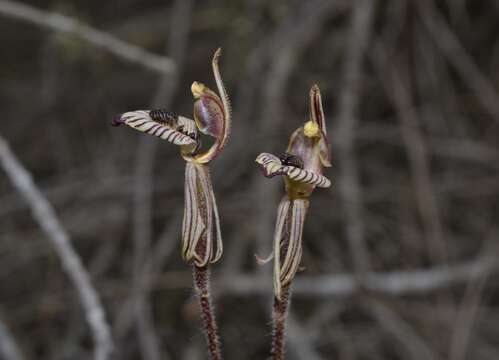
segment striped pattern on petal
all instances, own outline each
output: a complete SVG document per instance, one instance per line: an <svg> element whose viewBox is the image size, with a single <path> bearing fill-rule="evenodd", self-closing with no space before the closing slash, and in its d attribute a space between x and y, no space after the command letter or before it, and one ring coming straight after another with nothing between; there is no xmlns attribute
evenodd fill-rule
<svg viewBox="0 0 499 360"><path fill-rule="evenodd" d="M182 242L182 255L185 261L190 263L194 262L196 266L201 267L206 266L208 262L213 263L219 260L222 255L223 249L220 226L220 221L209 172L208 168L202 165L187 161L186 165L184 223L183 221Z"/></svg>
<svg viewBox="0 0 499 360"><path fill-rule="evenodd" d="M198 198L197 183L197 177L195 165L191 163L186 163L185 182L185 201L183 222L182 229L182 255L185 261L190 262L196 257L196 247L201 236L206 227L201 212L200 214L199 205L200 199Z"/></svg>
<svg viewBox="0 0 499 360"><path fill-rule="evenodd" d="M289 227L289 239L284 250L281 246L281 251L285 250L285 256L282 262L280 273L280 278L282 286L289 284L294 277L298 268L301 259L302 251L302 239L303 227L308 204L308 200L298 199L292 201L291 217Z"/></svg>
<svg viewBox="0 0 499 360"><path fill-rule="evenodd" d="M211 255L210 262L213 263L217 262L221 258L223 251L223 244L221 235L220 222L219 214L213 189L211 189L211 194L214 213L215 229L214 228L216 238L216 242L214 242Z"/></svg>
<svg viewBox="0 0 499 360"><path fill-rule="evenodd" d="M276 297L280 300L281 292L281 243L283 235L285 231L286 220L288 216L289 206L290 208L291 201L286 198L284 198L280 203L278 207L277 214L277 218L275 230L274 235L274 247L273 245L274 253L274 269L273 274L274 292Z"/></svg>
<svg viewBox="0 0 499 360"><path fill-rule="evenodd" d="M331 186L331 181L324 176L310 171L298 168L293 166L283 165L278 157L272 154L266 153L262 153L257 157L256 162L260 167L266 177L273 177L277 175L286 175L291 179L298 182L310 184L322 188L327 188Z"/></svg>
<svg viewBox="0 0 499 360"><path fill-rule="evenodd" d="M279 300L281 297L282 287L290 284L299 268L302 255L302 238L304 222L308 207L308 200L302 199L289 200L286 196L279 204L276 227L274 235L274 287L275 295Z"/></svg>
<svg viewBox="0 0 499 360"><path fill-rule="evenodd" d="M153 120L149 115L149 111L143 110L128 112L121 115L120 120L127 125L139 131L158 137L176 145L186 145L195 144L196 140L166 125L161 124ZM189 120L191 119L183 118Z"/></svg>

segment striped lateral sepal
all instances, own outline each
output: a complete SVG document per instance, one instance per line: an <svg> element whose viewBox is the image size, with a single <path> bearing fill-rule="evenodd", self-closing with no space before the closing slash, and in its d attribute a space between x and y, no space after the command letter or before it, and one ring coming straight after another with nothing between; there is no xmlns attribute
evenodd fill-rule
<svg viewBox="0 0 499 360"><path fill-rule="evenodd" d="M158 110L149 111L147 110L139 110L124 113L113 119L113 125L116 126L123 124L137 130L163 139L173 144L181 146L188 145L197 145L198 132L194 121L190 119L180 116L172 116L171 121L165 121L161 118L153 119L150 114L156 114Z"/></svg>
<svg viewBox="0 0 499 360"><path fill-rule="evenodd" d="M309 203L307 199L299 199L291 200L284 196L278 208L276 226L274 236L274 251L273 255L274 259L274 292L277 299L281 300L281 292L282 288L290 284L299 268L302 255L302 239L303 227Z"/></svg>
<svg viewBox="0 0 499 360"><path fill-rule="evenodd" d="M323 188L327 188L331 186L331 181L324 176L316 173L293 166L287 165L283 165L278 157L269 153L261 153L256 159L256 163L260 166L265 176L270 178L279 175L283 175L294 181L304 183Z"/></svg>
<svg viewBox="0 0 499 360"><path fill-rule="evenodd" d="M213 263L219 260L222 255L223 249L220 227L220 223L218 211L209 173L208 167L194 162L187 162L185 176L185 202L183 223L182 230L182 255L185 261L189 263L193 263L199 267L204 267L209 263Z"/></svg>

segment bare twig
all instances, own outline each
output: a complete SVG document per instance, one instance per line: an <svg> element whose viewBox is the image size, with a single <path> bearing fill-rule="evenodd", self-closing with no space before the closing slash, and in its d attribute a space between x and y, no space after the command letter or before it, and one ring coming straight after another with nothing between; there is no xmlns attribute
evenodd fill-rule
<svg viewBox="0 0 499 360"><path fill-rule="evenodd" d="M369 308L380 325L383 328L405 347L411 359L416 360L422 359L431 360L435 360L436 357L426 343L408 323L394 311L389 307L380 301L373 299L367 300Z"/></svg>
<svg viewBox="0 0 499 360"><path fill-rule="evenodd" d="M392 64L391 79L393 88L391 92L397 111L400 122L401 132L407 151L410 164L412 178L417 195L416 199L418 205L419 213L423 221L426 234L429 252L429 256L434 263L447 262L447 250L443 234L443 228L439 209L432 182L431 171L426 144L422 132L420 128L418 116L413 106L411 97L408 77L403 75L402 70Z"/></svg>
<svg viewBox="0 0 499 360"><path fill-rule="evenodd" d="M424 0L415 2L421 18L428 31L433 39L449 61L469 87L476 93L477 99L495 121L499 121L499 97L496 89L483 73L480 70L459 40L459 39L452 31L436 8L433 1Z"/></svg>
<svg viewBox="0 0 499 360"><path fill-rule="evenodd" d="M484 273L479 278L469 282L466 291L465 296L459 308L451 341L449 359L456 360L463 360L467 358L467 353L472 335L473 326L477 316L482 298L484 289L488 278L489 273Z"/></svg>
<svg viewBox="0 0 499 360"><path fill-rule="evenodd" d="M294 318L291 314L288 318L288 330L287 334L290 341L288 341L290 350L293 352L298 359L317 360L322 360L322 357L318 354L316 350L313 346L310 336L300 325Z"/></svg>
<svg viewBox="0 0 499 360"><path fill-rule="evenodd" d="M16 189L30 205L34 217L49 239L59 257L65 271L75 287L82 305L95 342L95 360L105 360L109 358L113 348L113 344L109 327L106 321L104 309L89 276L80 259L71 244L70 238L58 219L52 206L38 189L27 170L21 165L3 138L0 137L0 155L1 165Z"/></svg>
<svg viewBox="0 0 499 360"><path fill-rule="evenodd" d="M158 360L162 358L159 342L152 322L148 297L150 287L144 286L142 278L153 268L146 265L146 260L149 254L152 237L152 217L153 169L158 142L148 137L142 137L138 149L135 169L134 204L134 274L133 278L135 303L134 310L139 332L139 337L142 350L145 357L150 360ZM168 108L174 96L185 54L190 24L192 6L193 0L177 0L174 4L170 18L171 26L168 38L167 51L173 58L177 65L177 72L161 79L157 90L152 101L152 108L161 107Z"/></svg>
<svg viewBox="0 0 499 360"><path fill-rule="evenodd" d="M332 145L337 147L340 171L338 184L346 216L347 235L355 269L360 275L370 268L368 252L365 242L364 225L362 211L362 195L358 167L355 155L354 133L358 120L356 113L360 97L360 89L364 55L368 44L373 14L377 2L373 0L361 0L356 3L352 15L349 38L344 63L344 84L341 94L338 124Z"/></svg>
<svg viewBox="0 0 499 360"><path fill-rule="evenodd" d="M15 340L8 328L1 320L0 322L0 358L6 360L23 360L24 357Z"/></svg>
<svg viewBox="0 0 499 360"><path fill-rule="evenodd" d="M475 279L469 281L463 298L459 307L456 315L450 342L449 355L449 359L456 360L465 360L470 349L469 347L472 337L472 332L480 309L480 305L483 299L483 295L485 288L487 282L493 269L489 269L481 274ZM482 252L485 254L496 248L494 239L486 239ZM492 231L491 237L496 236L496 232Z"/></svg>
<svg viewBox="0 0 499 360"><path fill-rule="evenodd" d="M142 273L139 277L141 284L136 284L137 288L137 293L144 294L149 293L157 274L174 249L176 244L172 240L177 234L182 221L182 215L175 217L172 221L165 225L165 229L159 237L158 241L151 254L145 261L141 269ZM133 324L132 320L135 314L132 310L135 299L132 293L129 298L124 301L116 317L118 319L115 324L115 333L117 338L123 338L131 328Z"/></svg>
<svg viewBox="0 0 499 360"><path fill-rule="evenodd" d="M420 295L452 287L478 278L488 271L494 272L498 270L498 265L494 260L493 256L488 257L479 257L471 262L448 266L437 266L428 269L403 271L383 272L368 272L365 276L365 280L361 285L354 274L341 274L317 276L300 276L294 279L293 292L294 296L315 297L346 297L354 295L362 289L362 285L370 291L393 295ZM270 283L257 276L236 275L232 276L225 276L215 283L219 292L242 295L247 294L263 294L271 292Z"/></svg>
<svg viewBox="0 0 499 360"><path fill-rule="evenodd" d="M14 1L4 0L0 0L0 14L9 17L28 22L44 28L73 35L95 46L103 49L124 60L138 64L144 67L162 74L169 75L176 70L175 64L171 59L157 55L121 40L103 31L98 30L68 16L56 13L44 11L31 6Z"/></svg>

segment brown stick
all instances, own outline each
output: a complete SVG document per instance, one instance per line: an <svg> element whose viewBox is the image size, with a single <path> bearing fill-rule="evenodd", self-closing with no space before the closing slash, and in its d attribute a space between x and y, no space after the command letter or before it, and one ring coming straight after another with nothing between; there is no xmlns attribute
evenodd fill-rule
<svg viewBox="0 0 499 360"><path fill-rule="evenodd" d="M281 299L274 297L273 314L273 335L271 353L271 358L274 360L284 360L285 338L285 332L286 320L291 298L290 285L282 286L281 293Z"/></svg>
<svg viewBox="0 0 499 360"><path fill-rule="evenodd" d="M208 347L210 358L212 360L222 360L221 354L219 336L213 308L211 304L209 284L209 271L207 266L203 267L198 267L194 265L193 270L195 289L199 299L201 310L201 315L203 322L204 330Z"/></svg>

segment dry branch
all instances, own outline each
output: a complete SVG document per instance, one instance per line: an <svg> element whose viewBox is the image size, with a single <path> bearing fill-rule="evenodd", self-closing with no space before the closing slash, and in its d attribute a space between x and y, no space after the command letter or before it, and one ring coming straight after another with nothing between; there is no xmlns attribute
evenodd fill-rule
<svg viewBox="0 0 499 360"><path fill-rule="evenodd" d="M154 183L154 175L153 170L156 158L158 142L148 137L142 137L137 150L134 177L133 199L134 207L134 225L133 229L134 249L133 294L135 319L137 323L139 332L139 338L143 354L147 359L152 360L166 359L166 354L161 354L160 342L156 333L152 317L148 286L144 283L144 279L152 269L147 264L147 259L151 254L150 250L152 239L152 207ZM158 87L151 102L152 108L170 108L182 70L188 40L188 36L191 22L192 0L175 0L170 17L170 28L166 47L166 51L176 63L176 72L170 76L164 76L159 79Z"/></svg>
<svg viewBox="0 0 499 360"><path fill-rule="evenodd" d="M171 59L151 53L139 47L132 45L113 36L103 31L94 28L68 16L52 12L47 12L34 7L13 1L5 0L0 0L0 14L12 18L31 23L44 28L76 36L81 39L95 46L103 49L124 60L135 63L164 75L169 75L176 70L175 64Z"/></svg>
<svg viewBox="0 0 499 360"><path fill-rule="evenodd" d="M355 269L358 273L363 273L369 270L369 258L365 240L365 234L362 210L362 197L359 171L355 155L354 132L358 123L356 111L360 98L360 81L364 56L368 43L374 9L377 1L371 0L362 0L357 2L353 10L349 37L344 64L344 83L341 95L337 129L332 143L337 149L341 170L338 183L346 218L346 230Z"/></svg>
<svg viewBox="0 0 499 360"><path fill-rule="evenodd" d="M311 276L298 276L294 281L293 294L297 296L310 297L348 297L356 294L364 289L371 291L395 296L406 295L423 295L428 293L445 289L480 278L485 273L497 271L499 267L492 256L488 257L480 257L470 262L449 266L438 266L428 269L386 272L367 272L363 282L358 282L356 275L346 274ZM241 295L248 294L265 294L271 291L268 279L256 276L240 275L220 277L216 284L216 288L220 287L219 292Z"/></svg>
<svg viewBox="0 0 499 360"><path fill-rule="evenodd" d="M496 89L491 81L482 72L476 64L474 60L466 50L455 33L451 29L437 9L432 1L425 0L415 2L420 13L421 18L431 37L471 90L475 92L478 100L486 111L488 111L491 116L495 121L499 121L499 96Z"/></svg>
<svg viewBox="0 0 499 360"><path fill-rule="evenodd" d="M104 360L109 359L113 348L113 344L109 327L106 321L104 309L101 303L96 290L92 284L88 273L71 243L69 236L58 219L53 208L37 187L28 171L23 167L12 152L4 139L0 137L0 157L1 165L19 194L29 203L34 217L47 236L59 257L63 267L76 289L81 303L84 309L87 321L91 329L95 344L95 360Z"/></svg>
<svg viewBox="0 0 499 360"><path fill-rule="evenodd" d="M23 360L24 358L14 338L6 325L0 320L0 358L6 360Z"/></svg>

